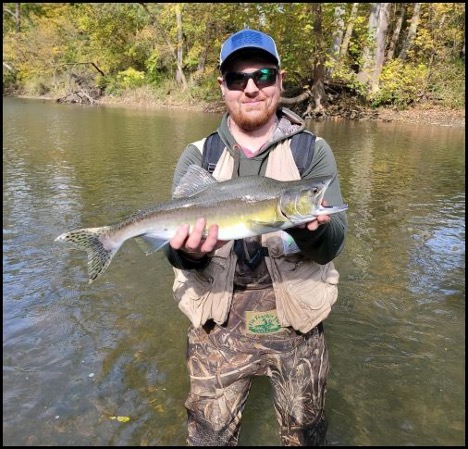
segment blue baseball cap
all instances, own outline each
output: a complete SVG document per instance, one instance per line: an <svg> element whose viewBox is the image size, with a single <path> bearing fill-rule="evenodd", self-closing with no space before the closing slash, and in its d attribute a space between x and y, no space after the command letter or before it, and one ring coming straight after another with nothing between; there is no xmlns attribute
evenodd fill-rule
<svg viewBox="0 0 468 449"><path fill-rule="evenodd" d="M280 58L274 40L266 34L259 31L249 29L245 29L231 35L224 43L221 48L220 55L220 67L221 73L227 60L236 53L240 51L250 49L254 51L257 50L263 51L273 57L280 67Z"/></svg>

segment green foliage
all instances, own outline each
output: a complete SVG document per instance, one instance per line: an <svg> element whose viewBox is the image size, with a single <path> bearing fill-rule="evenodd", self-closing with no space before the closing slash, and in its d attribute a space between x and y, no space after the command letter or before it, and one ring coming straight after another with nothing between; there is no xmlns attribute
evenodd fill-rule
<svg viewBox="0 0 468 449"><path fill-rule="evenodd" d="M463 108L465 105L465 65L463 61L457 59L450 64L446 64L442 66L434 68L434 69L429 77L428 84L426 91L426 98L447 108Z"/></svg>
<svg viewBox="0 0 468 449"><path fill-rule="evenodd" d="M334 67L333 78L334 82L346 85L348 89L354 92L363 99L365 99L367 95L367 86L356 79L356 74L346 66L342 65Z"/></svg>
<svg viewBox="0 0 468 449"><path fill-rule="evenodd" d="M322 3L322 36L317 35L313 6L309 3L213 3L4 3L3 26L3 60L10 67L3 72L4 89L10 85L36 92L46 92L64 88L71 73L78 74L80 68L91 72L96 84L115 94L132 90L143 96L145 84L151 94L178 96L182 93L175 82L177 54L182 54L183 71L189 85L186 97L215 102L220 98L216 80L220 46L229 35L245 27L259 29L274 36L282 59L282 68L287 71L287 87L300 91L312 83L318 54L334 79L325 82L337 81L365 99L367 86L356 81L356 74L363 60L363 50L368 42L368 20L372 4L360 3L347 53L338 59L329 54L336 31L335 3ZM464 42L464 3L423 3L417 33L406 61L392 60L385 63L379 81L379 89L370 100L376 105L388 104L403 106L426 97L447 105L464 105L464 67L459 54ZM406 36L412 11L411 4L406 4L406 16L395 54L395 58ZM342 3L345 10L342 33L347 28L352 3ZM181 20L182 40L179 36L178 13ZM397 18L392 14L389 33ZM90 63L96 64L104 75L93 69Z"/></svg>
<svg viewBox="0 0 468 449"><path fill-rule="evenodd" d="M404 107L411 103L421 96L425 90L428 73L428 68L423 64L406 64L397 59L390 62L383 67L380 77L380 89L372 99L372 106L393 105L399 107Z"/></svg>
<svg viewBox="0 0 468 449"><path fill-rule="evenodd" d="M221 94L220 90L218 86L217 78L219 75L218 69L210 68L209 70L202 72L198 72L193 75L190 80L190 89L193 96L207 102L215 102L221 99Z"/></svg>
<svg viewBox="0 0 468 449"><path fill-rule="evenodd" d="M168 76L164 66L162 63L160 56L156 48L150 55L146 61L146 74L148 81L154 84L158 84L164 80Z"/></svg>
<svg viewBox="0 0 468 449"><path fill-rule="evenodd" d="M131 67L127 69L118 73L117 78L120 84L120 87L125 89L129 88L133 88L142 86L145 82L145 76L144 72L136 70Z"/></svg>
<svg viewBox="0 0 468 449"><path fill-rule="evenodd" d="M117 74L105 76L105 80L101 80L101 84L96 84L102 86L100 87L105 87L106 94L111 95L119 95L123 92L128 89L135 89L144 85L147 84L144 72L135 70L135 69L131 67L123 71L118 72Z"/></svg>
<svg viewBox="0 0 468 449"><path fill-rule="evenodd" d="M82 3L77 13L76 22L78 34L85 36L84 45L78 57L99 61L99 66L107 73L114 74L132 66L138 69L144 68L147 47L141 45L137 39L140 35L136 32L146 24L136 4L114 3Z"/></svg>

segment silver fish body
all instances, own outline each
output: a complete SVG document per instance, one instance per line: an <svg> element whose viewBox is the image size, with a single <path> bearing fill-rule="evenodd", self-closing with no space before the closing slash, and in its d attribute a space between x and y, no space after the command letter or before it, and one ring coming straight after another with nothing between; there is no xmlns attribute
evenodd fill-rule
<svg viewBox="0 0 468 449"><path fill-rule="evenodd" d="M180 225L189 224L192 230L197 218L206 217L206 230L213 224L219 225L218 238L222 240L240 239L288 228L311 221L318 215L340 212L347 209L347 205L325 207L320 205L328 185L332 181L330 177L312 180L280 181L260 176L249 176L218 182L205 170L193 164L188 170L175 190L172 200L135 213L120 223L114 225L95 228L85 228L65 233L56 238L56 241L68 242L73 246L88 252L88 266L89 282L94 281L107 269L115 254L125 241L134 238L147 255L157 251L171 239Z"/></svg>

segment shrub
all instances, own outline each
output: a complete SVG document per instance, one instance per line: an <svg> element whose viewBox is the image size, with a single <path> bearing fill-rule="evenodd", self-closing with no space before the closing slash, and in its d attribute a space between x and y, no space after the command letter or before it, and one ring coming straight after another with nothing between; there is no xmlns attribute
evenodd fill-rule
<svg viewBox="0 0 468 449"><path fill-rule="evenodd" d="M131 67L124 71L120 71L117 76L117 80L120 85L119 87L124 89L133 88L139 87L145 84L145 76L144 72L138 71Z"/></svg>
<svg viewBox="0 0 468 449"><path fill-rule="evenodd" d="M371 99L371 103L373 107L385 105L392 105L398 107L404 107L408 105L424 94L426 88L428 77L428 68L423 64L413 65L407 62L405 63L397 58L384 65L379 80L379 90Z"/></svg>

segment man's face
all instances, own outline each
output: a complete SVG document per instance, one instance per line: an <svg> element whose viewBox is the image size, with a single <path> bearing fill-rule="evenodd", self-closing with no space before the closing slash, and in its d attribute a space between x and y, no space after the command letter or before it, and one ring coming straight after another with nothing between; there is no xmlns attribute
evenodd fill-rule
<svg viewBox="0 0 468 449"><path fill-rule="evenodd" d="M253 79L249 79L244 89L240 90L230 90L226 84L226 74L218 79L221 90L224 97L227 110L233 121L242 129L246 131L252 131L258 129L267 124L278 108L284 75L284 71L278 71L278 74L273 85L265 87L257 86ZM227 72L237 72L252 73L264 68L278 68L272 63L261 59L257 61L237 59L230 64Z"/></svg>

